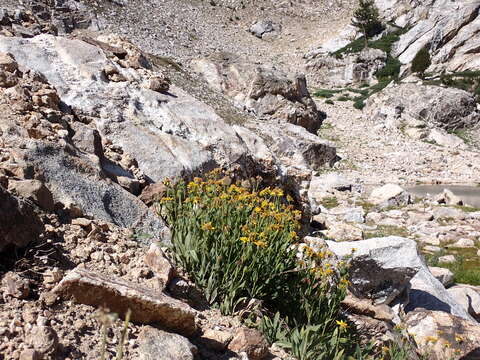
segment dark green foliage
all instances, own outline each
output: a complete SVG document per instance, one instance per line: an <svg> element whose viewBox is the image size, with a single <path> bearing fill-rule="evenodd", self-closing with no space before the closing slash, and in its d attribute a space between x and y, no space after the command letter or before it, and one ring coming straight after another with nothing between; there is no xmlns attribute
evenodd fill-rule
<svg viewBox="0 0 480 360"><path fill-rule="evenodd" d="M354 12L352 21L352 25L358 28L364 35L364 37L368 38L376 35L382 32L384 27L380 20L379 15L378 9L375 5L374 0L359 0L358 8Z"/></svg>
<svg viewBox="0 0 480 360"><path fill-rule="evenodd" d="M368 47L379 49L384 51L388 54L390 54L392 47L395 42L399 40L400 36L408 31L408 28L400 28L393 32L383 35L380 39L373 41L372 40L368 41ZM344 54L357 53L364 49L364 38L362 37L353 41L349 44L331 54L339 59Z"/></svg>
<svg viewBox="0 0 480 360"><path fill-rule="evenodd" d="M427 48L428 47L422 47L424 48L420 49L412 61L412 71L419 74L422 78L424 75L425 70L431 65L431 61L429 52Z"/></svg>
<svg viewBox="0 0 480 360"><path fill-rule="evenodd" d="M324 89L318 89L313 95L317 97L328 98L326 99L333 97L334 95L335 94L341 92L342 90Z"/></svg>
<svg viewBox="0 0 480 360"><path fill-rule="evenodd" d="M385 79L392 78L397 79L400 72L401 63L398 59L393 57L389 55L386 62L385 66L377 71L375 74L376 78L380 80L381 79Z"/></svg>

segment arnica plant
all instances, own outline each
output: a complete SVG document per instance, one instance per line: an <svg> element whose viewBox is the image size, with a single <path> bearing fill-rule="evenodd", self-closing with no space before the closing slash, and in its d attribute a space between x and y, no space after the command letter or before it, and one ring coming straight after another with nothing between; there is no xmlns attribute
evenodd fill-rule
<svg viewBox="0 0 480 360"><path fill-rule="evenodd" d="M160 211L171 228L173 252L177 263L203 291L208 301L219 308L225 314L232 314L251 299L262 300L267 312L276 315L259 319L258 324L270 342L279 342L300 359L340 359L354 348L352 333L340 310L340 303L345 296L348 284L346 262L334 262L332 254L324 248L314 249L306 244L300 244L299 236L301 212L295 209L291 198L278 188L253 191L231 183L230 177L221 177L220 171L213 171L205 179L195 178L190 182L181 181L173 183L166 179L167 192L161 201Z"/></svg>

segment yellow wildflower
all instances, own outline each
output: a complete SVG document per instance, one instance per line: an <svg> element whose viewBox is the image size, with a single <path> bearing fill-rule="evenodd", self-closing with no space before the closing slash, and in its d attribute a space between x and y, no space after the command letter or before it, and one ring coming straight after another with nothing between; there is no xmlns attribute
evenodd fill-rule
<svg viewBox="0 0 480 360"><path fill-rule="evenodd" d="M288 202L292 202L293 200L293 198L289 195L288 194L286 198Z"/></svg>
<svg viewBox="0 0 480 360"><path fill-rule="evenodd" d="M254 243L256 246L264 248L267 247L268 243L267 245L267 242L260 240L256 240L258 241L254 241Z"/></svg>
<svg viewBox="0 0 480 360"><path fill-rule="evenodd" d="M433 336L428 336L425 338L426 342L430 342L435 343L438 341L438 338Z"/></svg>
<svg viewBox="0 0 480 360"><path fill-rule="evenodd" d="M450 342L446 341L444 344L445 349L446 348L450 348L451 346Z"/></svg>
<svg viewBox="0 0 480 360"><path fill-rule="evenodd" d="M296 239L298 237L296 232L295 231L291 231L290 234L291 239Z"/></svg>
<svg viewBox="0 0 480 360"><path fill-rule="evenodd" d="M263 212L262 211L262 209L261 208L257 206L257 207L254 208L254 212L259 213Z"/></svg>
<svg viewBox="0 0 480 360"><path fill-rule="evenodd" d="M342 329L346 329L348 328L348 324L345 321L341 320L336 320L336 324Z"/></svg>
<svg viewBox="0 0 480 360"><path fill-rule="evenodd" d="M259 195L262 197L268 195L272 194L271 193L271 191L269 187L266 188L260 191Z"/></svg>
<svg viewBox="0 0 480 360"><path fill-rule="evenodd" d="M388 346L382 346L382 353L387 353L390 349Z"/></svg>
<svg viewBox="0 0 480 360"><path fill-rule="evenodd" d="M464 341L463 337L459 335L455 335L455 340L459 343L463 342Z"/></svg>
<svg viewBox="0 0 480 360"><path fill-rule="evenodd" d="M247 237L240 237L240 241L245 242L243 243L248 243L249 242L249 238Z"/></svg>
<svg viewBox="0 0 480 360"><path fill-rule="evenodd" d="M270 193L274 196L277 197L282 197L284 194L282 189L276 188Z"/></svg>
<svg viewBox="0 0 480 360"><path fill-rule="evenodd" d="M207 222L209 223L204 223L206 224L202 225L202 230L206 231L213 230L216 228L214 227L213 226L211 222Z"/></svg>
<svg viewBox="0 0 480 360"><path fill-rule="evenodd" d="M159 201L162 203L164 203L169 202L175 200L171 197L164 197Z"/></svg>

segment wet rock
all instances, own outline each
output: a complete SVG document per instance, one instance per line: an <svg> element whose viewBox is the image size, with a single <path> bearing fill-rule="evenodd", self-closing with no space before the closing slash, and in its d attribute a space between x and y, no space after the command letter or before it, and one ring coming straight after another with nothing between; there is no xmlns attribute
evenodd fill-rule
<svg viewBox="0 0 480 360"><path fill-rule="evenodd" d="M409 280L415 276L422 266L422 262L418 254L415 241L403 238L391 236L392 237L376 238L353 242L339 242L327 241L327 245L334 254L340 257L351 256L351 266L349 271L351 283L350 290L356 297L372 299L375 304L388 304L394 300L398 295L408 288Z"/></svg>
<svg viewBox="0 0 480 360"><path fill-rule="evenodd" d="M382 207L397 206L401 206L406 205L410 203L410 194L398 185L394 184L388 184L374 189L371 193L369 199L373 204L379 205Z"/></svg>
<svg viewBox="0 0 480 360"><path fill-rule="evenodd" d="M262 334L257 330L245 328L242 327L237 330L232 340L228 345L228 349L238 353L245 352L250 360L261 360L265 358L268 353L268 344Z"/></svg>
<svg viewBox="0 0 480 360"><path fill-rule="evenodd" d="M157 324L187 336L191 335L196 331L195 322L195 311L186 304L167 296L125 281L121 279L109 277L77 267L66 275L64 279L57 286L53 291L66 297L72 297L76 302L94 306L105 306L114 312L124 315L129 308L132 312L131 321L147 324Z"/></svg>
<svg viewBox="0 0 480 360"><path fill-rule="evenodd" d="M477 359L480 355L480 324L454 316L445 312L420 310L409 313L405 320L406 329L413 337L422 354L432 360L455 359Z"/></svg>
<svg viewBox="0 0 480 360"><path fill-rule="evenodd" d="M8 186L8 190L16 194L17 195L30 200L34 202L42 208L48 211L52 211L54 207L54 203L52 194L48 188L39 180L10 180Z"/></svg>
<svg viewBox="0 0 480 360"><path fill-rule="evenodd" d="M453 284L454 276L454 274L449 269L438 267L429 267L429 269L433 276L438 280L446 287L447 287Z"/></svg>
<svg viewBox="0 0 480 360"><path fill-rule="evenodd" d="M145 326L141 330L138 336L139 352L140 360L155 360L159 359L166 360L193 360L197 350L196 346L190 343L188 339L180 335L163 331L149 326Z"/></svg>

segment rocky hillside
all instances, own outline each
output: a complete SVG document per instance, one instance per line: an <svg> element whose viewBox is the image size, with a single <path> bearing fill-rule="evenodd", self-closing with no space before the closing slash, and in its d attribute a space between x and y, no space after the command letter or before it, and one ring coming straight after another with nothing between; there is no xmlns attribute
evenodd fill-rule
<svg viewBox="0 0 480 360"><path fill-rule="evenodd" d="M480 351L480 209L448 190L416 198L408 188L416 184L467 184L476 197L480 180L479 141L480 121L477 31L480 3L376 3L387 28L369 43L369 48L358 47L359 35L349 26L354 2L214 0L25 0L0 2L0 360L79 359L327 359L351 356L373 359L477 359ZM251 297L259 277L270 272L249 268L243 255L221 268L220 263L233 256L234 248L252 256L248 263L269 259L281 270L259 283L270 289ZM427 47L432 61L423 80L411 74L412 59ZM220 277L231 272L244 271L241 285L220 283ZM221 257L222 242L237 240ZM216 211L228 205L229 213L218 217ZM209 240L215 245L196 249L197 244ZM270 219L271 223L256 220L259 215Z"/></svg>

